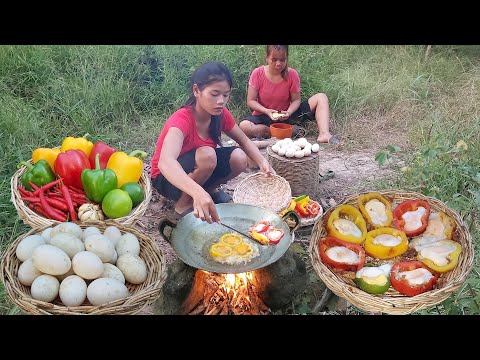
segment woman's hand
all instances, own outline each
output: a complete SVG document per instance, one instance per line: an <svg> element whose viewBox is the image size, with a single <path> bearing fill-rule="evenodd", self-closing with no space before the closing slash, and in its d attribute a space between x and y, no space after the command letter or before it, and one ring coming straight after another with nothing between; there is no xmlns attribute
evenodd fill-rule
<svg viewBox="0 0 480 360"><path fill-rule="evenodd" d="M267 109L266 115L267 114L270 118L271 120L275 122L278 121L283 120L283 116L279 116L279 114L281 113L274 109Z"/></svg>
<svg viewBox="0 0 480 360"><path fill-rule="evenodd" d="M203 191L193 197L193 209L194 207L193 213L195 217L199 218L203 221L206 221L211 224L211 223L220 221L214 202L211 197L207 192L203 190Z"/></svg>
<svg viewBox="0 0 480 360"><path fill-rule="evenodd" d="M265 174L264 175L268 177L269 176L275 175L276 173L275 171L268 162L267 159L263 157L263 159L260 163L256 164L258 165L261 172Z"/></svg>
<svg viewBox="0 0 480 360"><path fill-rule="evenodd" d="M287 111L280 111L280 114L283 114L283 117L281 117L282 122L283 121L287 120L290 116L291 114Z"/></svg>

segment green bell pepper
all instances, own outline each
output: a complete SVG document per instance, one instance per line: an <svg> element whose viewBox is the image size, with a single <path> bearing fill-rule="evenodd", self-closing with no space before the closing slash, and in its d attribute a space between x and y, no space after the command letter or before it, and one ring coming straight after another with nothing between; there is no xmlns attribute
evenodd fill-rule
<svg viewBox="0 0 480 360"><path fill-rule="evenodd" d="M99 160L100 154L97 153L95 159L95 169L84 169L81 174L81 179L84 190L86 194L87 198L97 203L101 203L107 193L114 189L116 189L118 184L117 177L114 171L110 169L101 169Z"/></svg>
<svg viewBox="0 0 480 360"><path fill-rule="evenodd" d="M390 270L392 266L389 264L378 266L366 266L359 270L356 274L354 280L355 284L361 289L366 292L372 294L383 294L389 289L390 285Z"/></svg>
<svg viewBox="0 0 480 360"><path fill-rule="evenodd" d="M20 167L25 166L29 169L22 175L21 179L22 183L27 190L32 191L33 189L29 182L31 182L39 187L49 183L55 180L56 178L55 174L50 166L46 160L41 159L34 165L28 162L20 162L17 166L17 168L22 168Z"/></svg>
<svg viewBox="0 0 480 360"><path fill-rule="evenodd" d="M133 206L132 201L129 195L126 191L119 189L115 189L108 192L105 196L102 202L102 209L105 215L112 219L127 216L131 211Z"/></svg>

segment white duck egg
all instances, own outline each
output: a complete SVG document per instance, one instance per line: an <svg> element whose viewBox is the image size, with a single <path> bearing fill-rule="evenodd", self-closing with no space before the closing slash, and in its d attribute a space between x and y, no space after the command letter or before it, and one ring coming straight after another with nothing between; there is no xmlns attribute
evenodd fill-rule
<svg viewBox="0 0 480 360"><path fill-rule="evenodd" d="M280 148L277 144L272 145L272 148L271 148L273 152L278 153L278 152Z"/></svg>
<svg viewBox="0 0 480 360"><path fill-rule="evenodd" d="M310 156L311 154L311 148L304 148L303 150L304 156Z"/></svg>
<svg viewBox="0 0 480 360"><path fill-rule="evenodd" d="M21 262L25 261L31 257L35 249L40 246L46 244L45 238L39 235L30 235L21 240L16 249L16 256Z"/></svg>
<svg viewBox="0 0 480 360"><path fill-rule="evenodd" d="M118 243L118 242L122 236L122 234L118 228L114 226L110 226L106 228L103 234L105 236L110 239L111 243L112 241L113 244L115 248Z"/></svg>
<svg viewBox="0 0 480 360"><path fill-rule="evenodd" d="M286 151L285 156L289 158L294 157L295 152L296 151L290 148Z"/></svg>
<svg viewBox="0 0 480 360"><path fill-rule="evenodd" d="M83 251L78 253L73 257L72 262L72 266L75 274L80 276L85 279L89 279L89 280L98 278L102 274L104 270L104 266L99 256L92 252L87 251Z"/></svg>
<svg viewBox="0 0 480 360"><path fill-rule="evenodd" d="M71 261L68 255L64 251L54 245L39 245L33 252L32 257L33 265L40 271L46 274L53 275L60 275L64 274L70 270L71 266Z"/></svg>
<svg viewBox="0 0 480 360"><path fill-rule="evenodd" d="M86 228L83 230L82 239L80 240L84 241L88 236L95 234L101 234L101 232L97 227L91 226Z"/></svg>
<svg viewBox="0 0 480 360"><path fill-rule="evenodd" d="M84 279L76 275L72 275L65 278L60 285L59 291L59 295L62 302L66 306L77 306L81 305L84 301L86 297L87 291L87 285Z"/></svg>
<svg viewBox="0 0 480 360"><path fill-rule="evenodd" d="M320 147L319 144L316 143L312 145L311 151L315 153L319 151Z"/></svg>
<svg viewBox="0 0 480 360"><path fill-rule="evenodd" d="M31 257L21 264L18 270L18 276L19 282L23 285L27 286L31 286L34 280L38 277L44 274L34 267Z"/></svg>
<svg viewBox="0 0 480 360"><path fill-rule="evenodd" d="M128 297L129 293L127 287L119 281L115 279L109 278L100 278L93 281L88 285L87 290L87 297L91 304L95 306L101 305L109 302Z"/></svg>
<svg viewBox="0 0 480 360"><path fill-rule="evenodd" d="M129 233L125 233L120 239L116 247L116 249L118 257L126 253L130 253L135 255L139 255L140 251L140 245L137 237L133 234Z"/></svg>
<svg viewBox="0 0 480 360"><path fill-rule="evenodd" d="M278 155L283 156L286 154L286 149L282 147L282 148L279 149L278 154Z"/></svg>
<svg viewBox="0 0 480 360"><path fill-rule="evenodd" d="M33 282L31 286L31 294L32 298L38 300L47 302L51 302L57 297L59 290L60 283L56 277L49 275L45 274L36 278Z"/></svg>
<svg viewBox="0 0 480 360"><path fill-rule="evenodd" d="M295 153L295 157L298 158L302 158L304 157L304 153L303 150L297 150Z"/></svg>

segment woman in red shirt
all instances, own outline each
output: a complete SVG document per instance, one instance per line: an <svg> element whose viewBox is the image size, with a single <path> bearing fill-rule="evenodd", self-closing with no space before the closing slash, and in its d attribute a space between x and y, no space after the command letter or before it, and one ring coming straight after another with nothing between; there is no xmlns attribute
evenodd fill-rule
<svg viewBox="0 0 480 360"><path fill-rule="evenodd" d="M191 83L192 94L185 104L168 118L158 138L151 164L151 175L153 186L164 196L174 201L175 221L193 209L194 216L210 223L220 221L214 203L227 202L231 199L228 194L214 190L220 185L237 176L247 168L247 157L251 158L267 176L275 172L255 145L240 129L226 106L232 90L232 76L228 68L220 62L208 62L196 69L192 76ZM240 146L223 147L220 138L222 131Z"/></svg>
<svg viewBox="0 0 480 360"><path fill-rule="evenodd" d="M338 143L338 139L329 132L329 105L327 96L323 93L318 93L312 96L307 100L302 102L300 98L300 79L297 71L287 65L288 55L288 45L267 45L266 57L267 65L259 67L253 70L250 76L247 95L247 106L254 112L238 125L248 137L270 137L270 131L269 127L273 122L290 123L305 116L311 120L316 119L319 132L317 143ZM278 112L284 115L277 119L274 115Z"/></svg>

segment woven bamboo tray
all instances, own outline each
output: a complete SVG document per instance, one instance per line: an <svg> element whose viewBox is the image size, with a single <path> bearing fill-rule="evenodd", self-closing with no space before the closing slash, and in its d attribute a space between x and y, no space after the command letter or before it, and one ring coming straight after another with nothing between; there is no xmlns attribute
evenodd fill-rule
<svg viewBox="0 0 480 360"><path fill-rule="evenodd" d="M160 295L161 288L166 280L166 263L162 252L151 238L132 227L122 225L110 220L105 222L96 222L90 221L77 224L83 229L89 226L96 226L102 233L110 224L115 226L123 233L130 232L138 238L140 243L140 256L145 262L147 269L147 279L142 283L137 285L126 283L130 295L126 298L117 300L104 305L94 306L89 303L87 298L82 305L75 307L67 307L62 304L58 296L52 303L36 300L31 297L30 287L25 286L20 283L17 276L18 270L21 263L18 259L15 252L17 246L21 240L30 235L39 234L49 226L33 229L16 239L3 254L1 264L0 273L5 290L11 301L26 313L40 315L56 314L61 315L80 315L84 314L99 315L119 315L138 314L146 307L152 304Z"/></svg>
<svg viewBox="0 0 480 360"><path fill-rule="evenodd" d="M352 280L334 271L321 260L319 253L319 241L327 235L326 226L327 220L334 208L329 209L324 215L321 221L317 222L313 230L309 248L309 254L313 267L321 279L331 291L340 297L344 298L352 304L367 312L381 312L389 314L408 314L420 310L429 308L445 300L462 285L473 267L474 253L471 235L458 213L450 209L442 202L434 198L425 196L421 194L412 192L403 192L392 190L376 191L392 202L392 208L402 201L409 200L427 200L432 211L442 211L453 219L456 225L453 236L453 240L461 244L462 248L458 263L454 269L441 275L434 289L412 297L405 296L395 291L392 286L385 294L377 295L368 294L357 287ZM357 200L361 194L345 199L341 204L350 204L357 207ZM367 254L367 262L369 258Z"/></svg>
<svg viewBox="0 0 480 360"><path fill-rule="evenodd" d="M269 146L266 151L267 155L266 158L278 175L279 175L286 179L290 185L292 194L295 197L305 194L315 198L317 197L319 189L319 154L318 152L302 158L286 158L288 157L278 155L271 150L271 146Z"/></svg>
<svg viewBox="0 0 480 360"><path fill-rule="evenodd" d="M233 200L236 203L240 203L252 205L265 208L277 213L286 208L290 203L292 197L290 185L284 178L278 175L275 175L267 177L262 173L259 172L251 175L242 180L238 185L234 191Z"/></svg>
<svg viewBox="0 0 480 360"><path fill-rule="evenodd" d="M21 184L21 176L26 172L27 168L24 166L15 172L11 179L11 201L14 205L20 218L25 224L29 225L33 228L37 227L54 225L59 223L58 221L46 218L38 214L29 208L21 198L21 195L18 189L19 184ZM145 195L144 200L134 208L132 210L128 216L112 219L118 223L125 225L133 225L139 218L143 216L150 202L152 195L151 181L146 171L144 170L139 181L139 183L143 188ZM33 160L29 160L29 163L33 164Z"/></svg>

